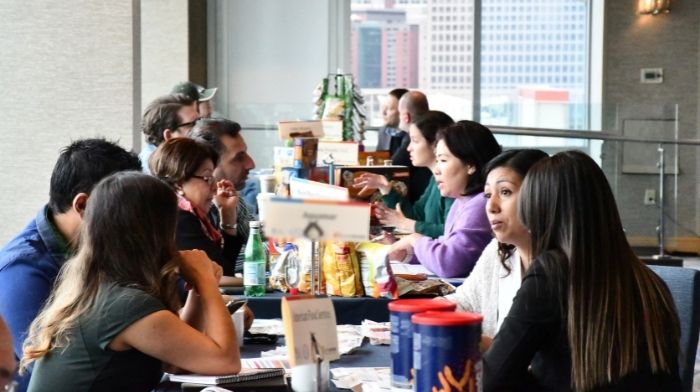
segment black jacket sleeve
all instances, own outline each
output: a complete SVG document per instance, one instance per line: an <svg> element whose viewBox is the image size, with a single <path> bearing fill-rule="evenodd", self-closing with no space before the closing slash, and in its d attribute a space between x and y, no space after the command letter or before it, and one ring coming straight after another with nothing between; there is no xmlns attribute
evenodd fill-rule
<svg viewBox="0 0 700 392"><path fill-rule="evenodd" d="M180 210L178 213L178 218L176 240L178 250L182 250L199 249L205 251L210 259L221 265L225 276L234 276L235 266L236 260L244 241L236 236L232 236L222 233L223 237L223 248L211 240L205 233L202 228L198 218L193 214L189 212Z"/></svg>
<svg viewBox="0 0 700 392"><path fill-rule="evenodd" d="M499 331L495 337L490 348L483 355L483 391L510 391L553 390L568 389L567 375L561 375L564 380L556 380L547 375L540 374L529 366L538 362L538 358L544 354L548 359L552 359L552 353L557 357L566 355L566 343L561 341L562 333L560 299L547 288L547 278L541 265L536 260L523 279L521 287L514 298L512 306ZM570 363L570 358L556 358L562 364ZM547 361L550 367L553 361Z"/></svg>

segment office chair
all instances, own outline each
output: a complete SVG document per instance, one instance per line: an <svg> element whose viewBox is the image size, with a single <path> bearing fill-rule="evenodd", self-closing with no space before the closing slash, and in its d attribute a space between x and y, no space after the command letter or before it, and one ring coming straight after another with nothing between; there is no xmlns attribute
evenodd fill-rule
<svg viewBox="0 0 700 392"><path fill-rule="evenodd" d="M651 265L649 268L665 281L672 295L678 313L681 330L680 344L681 348L681 355L679 367L683 392L691 392L693 385L694 368L700 328L700 271L694 269Z"/></svg>

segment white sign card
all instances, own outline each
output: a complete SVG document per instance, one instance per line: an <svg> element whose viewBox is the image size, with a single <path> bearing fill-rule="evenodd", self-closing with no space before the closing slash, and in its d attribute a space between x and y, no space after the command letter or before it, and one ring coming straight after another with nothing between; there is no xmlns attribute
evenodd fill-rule
<svg viewBox="0 0 700 392"><path fill-rule="evenodd" d="M290 180L290 194L292 198L299 199L321 200L338 201L349 201L349 193L347 188L308 180L295 177L291 177Z"/></svg>
<svg viewBox="0 0 700 392"><path fill-rule="evenodd" d="M322 140L331 141L343 141L343 121L337 120L323 120L322 123L323 128L324 136Z"/></svg>
<svg viewBox="0 0 700 392"><path fill-rule="evenodd" d="M370 204L357 202L341 202L313 200L289 199L274 197L266 205L266 225L265 230L267 235L273 237L290 237L300 239L304 238L312 240L335 240L361 242L369 240Z"/></svg>
<svg viewBox="0 0 700 392"><path fill-rule="evenodd" d="M294 147L285 147L275 146L273 149L273 164L277 166L284 167L289 167L293 166L294 160Z"/></svg>
<svg viewBox="0 0 700 392"><path fill-rule="evenodd" d="M334 308L330 298L326 297L300 296L283 297L281 306L287 349L290 365L295 366L316 363L317 356L322 360L332 361L339 358L336 318Z"/></svg>
<svg viewBox="0 0 700 392"><path fill-rule="evenodd" d="M299 136L308 136L309 132L314 137L320 137L324 136L322 121L278 121L278 130L280 138L284 140L292 138L292 134L299 134Z"/></svg>
<svg viewBox="0 0 700 392"><path fill-rule="evenodd" d="M325 166L324 160L331 154L335 165L358 165L359 145L357 142L343 142L319 141L318 145L317 160L317 166Z"/></svg>

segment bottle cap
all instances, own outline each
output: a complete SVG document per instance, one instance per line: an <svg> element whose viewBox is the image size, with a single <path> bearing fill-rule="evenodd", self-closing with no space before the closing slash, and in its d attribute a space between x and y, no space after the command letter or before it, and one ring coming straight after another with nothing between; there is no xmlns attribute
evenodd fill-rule
<svg viewBox="0 0 700 392"><path fill-rule="evenodd" d="M293 287L292 286L289 290L289 294L292 295L298 295L299 292L297 288Z"/></svg>
<svg viewBox="0 0 700 392"><path fill-rule="evenodd" d="M258 228L258 230L261 226L261 222L259 221L249 221L249 224L250 228Z"/></svg>

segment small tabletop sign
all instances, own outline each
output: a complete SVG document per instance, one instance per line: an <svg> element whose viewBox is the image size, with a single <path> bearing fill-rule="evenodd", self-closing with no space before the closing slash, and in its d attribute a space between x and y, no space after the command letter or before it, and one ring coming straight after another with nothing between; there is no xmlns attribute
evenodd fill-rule
<svg viewBox="0 0 700 392"><path fill-rule="evenodd" d="M318 158L317 163L318 167L323 165L323 160L329 155L333 155L333 163L336 165L358 165L359 145L357 142L347 142L327 141L323 141L319 141L317 155Z"/></svg>
<svg viewBox="0 0 700 392"><path fill-rule="evenodd" d="M321 121L278 121L278 129L279 135L282 140L290 139L296 136L320 137L324 136L323 126Z"/></svg>
<svg viewBox="0 0 700 392"><path fill-rule="evenodd" d="M333 141L343 141L343 121L337 120L323 120L322 122L324 135L322 140Z"/></svg>
<svg viewBox="0 0 700 392"><path fill-rule="evenodd" d="M336 320L334 308L329 297L299 296L284 297L281 306L282 316L289 360L291 366L317 363L317 359L331 361L339 358Z"/></svg>
<svg viewBox="0 0 700 392"><path fill-rule="evenodd" d="M303 179L295 177L291 177L290 180L290 194L292 198L299 199L325 200L334 201L349 201L349 193L347 188Z"/></svg>
<svg viewBox="0 0 700 392"><path fill-rule="evenodd" d="M265 228L267 236L276 237L306 238L313 241L322 240L367 241L369 237L370 207L368 203L350 202L341 202L314 200L289 199L273 197L266 204L266 223Z"/></svg>

